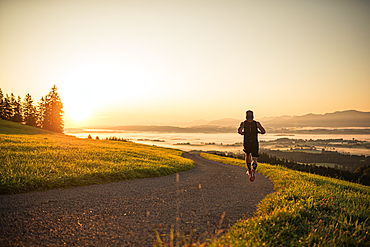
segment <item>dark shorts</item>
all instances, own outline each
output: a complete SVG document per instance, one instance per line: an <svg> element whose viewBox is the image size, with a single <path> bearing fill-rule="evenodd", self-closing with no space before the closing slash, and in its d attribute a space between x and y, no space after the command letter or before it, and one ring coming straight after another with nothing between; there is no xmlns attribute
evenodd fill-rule
<svg viewBox="0 0 370 247"><path fill-rule="evenodd" d="M257 142L248 142L243 144L244 148L243 151L247 154L252 154L253 157L259 157L259 143Z"/></svg>

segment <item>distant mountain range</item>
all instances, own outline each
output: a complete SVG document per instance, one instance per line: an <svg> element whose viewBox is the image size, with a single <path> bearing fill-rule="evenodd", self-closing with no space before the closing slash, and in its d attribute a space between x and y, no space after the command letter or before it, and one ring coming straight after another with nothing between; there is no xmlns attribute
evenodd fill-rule
<svg viewBox="0 0 370 247"><path fill-rule="evenodd" d="M290 133L307 133L336 134L340 133L351 134L370 134L370 112L362 112L354 110L349 110L347 111L338 111L333 113L319 114L309 114L301 116L289 116L271 117L258 119L269 133ZM143 125L139 125L108 127L93 127L94 130L102 129L103 132L108 129L112 131L135 131L146 132L181 133L236 133L236 131L243 119L224 118L224 119L215 120L210 122L203 120L194 121L192 126L179 126ZM306 127L313 128L316 130L304 129L299 130L299 129ZM82 131L80 130L76 130L70 129L70 131ZM299 128L297 132L295 128Z"/></svg>
<svg viewBox="0 0 370 247"><path fill-rule="evenodd" d="M370 127L370 112L364 112L353 110L346 111L338 111L333 113L319 114L309 114L301 116L288 116L270 117L258 119L262 125L268 128L289 128L293 127L300 128L306 127L323 128L337 128L366 127ZM222 126L238 126L242 120L235 119L231 118L222 119L211 121L205 125Z"/></svg>
<svg viewBox="0 0 370 247"><path fill-rule="evenodd" d="M236 126L238 127L242 121L245 121L241 119L225 118L223 119L215 120L207 123L204 125L219 126Z"/></svg>
<svg viewBox="0 0 370 247"><path fill-rule="evenodd" d="M340 128L363 127L370 127L370 112L362 112L354 110L349 110L347 111L339 111L332 113L327 113L322 115L318 114L309 114L301 116L290 116L274 117L261 119L261 124L262 122L266 126L277 128L281 128L296 127L300 128L303 127L313 127L320 128L318 127L335 128Z"/></svg>

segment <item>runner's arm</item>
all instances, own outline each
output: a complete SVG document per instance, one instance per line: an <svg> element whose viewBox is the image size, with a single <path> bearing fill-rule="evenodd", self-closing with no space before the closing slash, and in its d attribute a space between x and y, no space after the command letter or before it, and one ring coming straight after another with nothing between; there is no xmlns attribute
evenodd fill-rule
<svg viewBox="0 0 370 247"><path fill-rule="evenodd" d="M240 135L244 135L244 130L243 121L240 125L239 129L238 127L238 132Z"/></svg>
<svg viewBox="0 0 370 247"><path fill-rule="evenodd" d="M266 132L265 130L260 123L261 122L257 122L257 125L258 133L263 134L267 133Z"/></svg>

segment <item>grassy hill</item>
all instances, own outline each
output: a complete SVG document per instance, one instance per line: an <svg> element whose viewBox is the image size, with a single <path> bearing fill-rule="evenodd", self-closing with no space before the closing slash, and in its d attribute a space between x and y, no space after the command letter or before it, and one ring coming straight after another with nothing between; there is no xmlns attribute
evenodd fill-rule
<svg viewBox="0 0 370 247"><path fill-rule="evenodd" d="M0 194L9 194L59 188L105 183L129 179L134 179L166 175L194 168L194 163L182 157L182 151L119 141L91 140L79 139L11 122L0 120Z"/></svg>
<svg viewBox="0 0 370 247"><path fill-rule="evenodd" d="M17 123L9 121L1 120L0 118L0 134L6 134L23 135L21 134L27 135L44 134L48 134L53 133L42 129L36 128L30 126Z"/></svg>
<svg viewBox="0 0 370 247"><path fill-rule="evenodd" d="M245 221L240 221L231 228L229 233L218 239L211 242L210 246L370 246L370 187L335 179L291 170L283 167L259 163L258 171L267 176L273 181L276 192L267 196L259 205L255 216ZM244 161L207 154L201 155L208 159L244 167ZM248 193L258 193L258 191L251 191Z"/></svg>
<svg viewBox="0 0 370 247"><path fill-rule="evenodd" d="M131 179L165 175L190 169L194 166L193 162L181 157L182 152L178 150L155 147L126 142L121 142L94 140L85 140L32 128L14 123L0 120L0 194L18 193L56 188L62 188L111 182L126 179ZM370 187L321 176L294 171L280 166L275 166L259 163L258 171L272 179L276 192L266 197L259 205L255 216L232 226L229 232L220 238L207 243L212 246L370 246ZM205 158L244 167L245 161L206 154L202 154ZM258 193L258 191L251 191L248 193Z"/></svg>

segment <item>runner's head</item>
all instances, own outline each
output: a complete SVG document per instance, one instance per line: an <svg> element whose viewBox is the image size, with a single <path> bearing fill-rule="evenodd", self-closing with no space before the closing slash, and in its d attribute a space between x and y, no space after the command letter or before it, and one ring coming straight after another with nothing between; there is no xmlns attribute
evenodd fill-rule
<svg viewBox="0 0 370 247"><path fill-rule="evenodd" d="M246 119L251 121L252 120L254 119L253 112L254 111L248 110L246 113Z"/></svg>

